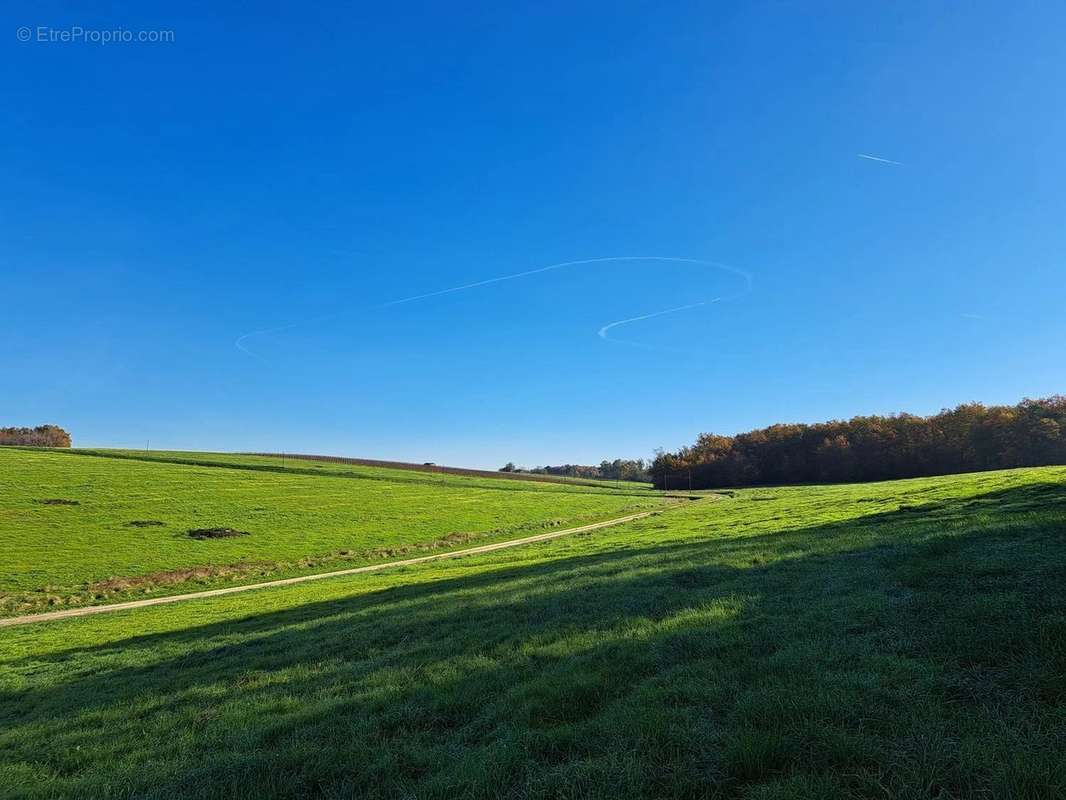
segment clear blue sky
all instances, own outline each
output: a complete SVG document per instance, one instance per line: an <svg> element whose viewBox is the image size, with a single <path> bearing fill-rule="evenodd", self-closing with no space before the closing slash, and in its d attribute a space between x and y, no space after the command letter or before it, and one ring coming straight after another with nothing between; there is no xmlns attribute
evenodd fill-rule
<svg viewBox="0 0 1066 800"><path fill-rule="evenodd" d="M309 451L485 466L595 461L688 444L701 430L729 433L779 421L810 421L900 410L927 413L963 401L1008 402L1065 391L1066 199L1066 6L1054 3L662 3L425 5L328 3L227 5L215 3L52 3L7 4L4 17L0 272L5 300L0 318L0 424L59 423L82 445ZM64 28L174 31L172 44L19 42L18 26ZM751 274L750 292L739 275L700 263L623 261L578 265L381 308L381 303L575 260L648 255L718 261ZM596 332L609 323L701 302L705 304L616 327L608 334L644 347L604 340Z"/></svg>

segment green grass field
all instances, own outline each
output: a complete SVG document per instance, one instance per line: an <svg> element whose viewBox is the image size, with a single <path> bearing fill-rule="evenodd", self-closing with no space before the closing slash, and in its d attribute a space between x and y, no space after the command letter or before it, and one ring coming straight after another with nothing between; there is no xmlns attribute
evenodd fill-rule
<svg viewBox="0 0 1066 800"><path fill-rule="evenodd" d="M651 491L470 478L333 464L216 454L157 453L147 457L126 451L88 453L0 448L0 615L129 599L329 570L452 549L610 518L662 505L663 499ZM191 539L189 529L230 528L249 535L210 540Z"/></svg>
<svg viewBox="0 0 1066 800"><path fill-rule="evenodd" d="M1060 798L1066 796L1066 468L1045 468L862 485L741 490L729 498L681 504L639 522L483 556L86 618L0 629L0 796L34 798L561 798ZM99 485L140 493L135 513L160 515L178 479L162 477L174 466L86 458L88 472L75 486L62 483L71 467L41 458L33 469L53 481L35 493L83 498L84 507L48 507L48 512L85 511ZM210 469L186 473L206 482L187 508L213 509L225 524L239 507L250 513L249 471ZM289 514L303 513L315 489L350 479L267 475L293 491ZM439 505L414 513L432 537L433 513L458 513ZM70 518L58 517L36 529L60 538ZM591 502L588 495L552 494L549 501ZM120 521L135 514L126 506L106 513ZM53 553L54 569L81 569ZM278 527L278 548L292 528Z"/></svg>
<svg viewBox="0 0 1066 800"><path fill-rule="evenodd" d="M307 458L207 452L153 451L78 448L54 452L192 465L211 466L222 465L262 471L280 471L311 475L335 475L382 480L445 484L467 487L478 485L492 488L513 489L516 481L552 490L552 484L629 492L652 489L652 483L516 473L496 473L492 478L482 474L472 475L376 465L362 465L318 460L314 457Z"/></svg>

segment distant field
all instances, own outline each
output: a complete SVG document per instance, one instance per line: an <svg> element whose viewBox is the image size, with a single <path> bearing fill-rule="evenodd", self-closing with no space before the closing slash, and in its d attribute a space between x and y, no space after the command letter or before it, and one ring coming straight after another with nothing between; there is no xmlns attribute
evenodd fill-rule
<svg viewBox="0 0 1066 800"><path fill-rule="evenodd" d="M862 485L741 490L730 499L682 504L641 522L492 555L181 604L8 629L0 633L0 796L34 798L501 798L742 798L753 800L860 798L1034 800L1066 797L1066 468L1045 468ZM91 463L146 471L155 465L99 459ZM231 489L216 510L246 503L241 489ZM76 488L90 490L105 480L93 469Z"/></svg>
<svg viewBox="0 0 1066 800"><path fill-rule="evenodd" d="M298 455L288 457L306 460L353 464L374 467L466 476L486 477L539 482L546 482L596 486L625 486L652 489L651 481L643 482L587 478L572 476L517 471L513 472L493 471L443 466L429 463L423 464L322 455ZM279 454L254 454L275 457L283 457Z"/></svg>
<svg viewBox="0 0 1066 800"><path fill-rule="evenodd" d="M68 449L64 453L193 465L221 465L268 471L285 471L289 473L328 474L369 479L445 484L467 487L478 486L489 488L512 489L515 481L525 482L530 489L542 488L537 484L554 484L580 488L651 493L651 483L587 479L519 473L506 473L380 461L327 456L246 454L178 451L150 451L111 449ZM550 487L542 487L547 491L555 491Z"/></svg>
<svg viewBox="0 0 1066 800"><path fill-rule="evenodd" d="M156 595L347 567L476 544L604 519L660 505L663 500L654 492L462 477L348 465L217 454L108 452L89 453L0 448L0 615ZM191 538L189 530L223 529L224 538Z"/></svg>

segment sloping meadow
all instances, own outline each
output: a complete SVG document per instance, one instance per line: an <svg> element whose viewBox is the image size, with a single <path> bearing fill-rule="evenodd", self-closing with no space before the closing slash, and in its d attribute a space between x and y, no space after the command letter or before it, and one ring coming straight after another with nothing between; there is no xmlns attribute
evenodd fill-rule
<svg viewBox="0 0 1066 800"><path fill-rule="evenodd" d="M202 454L159 454L148 458L0 448L0 616L166 594L336 569L452 549L592 522L662 506L664 499L649 491L479 479L357 467L321 467L310 462Z"/></svg>
<svg viewBox="0 0 1066 800"><path fill-rule="evenodd" d="M285 797L554 798L558 797L919 798L1060 798L1066 788L1066 469L1035 469L879 484L746 490L721 501L689 503L628 525L485 556L228 597L9 629L0 639L0 794L15 797L276 798Z"/></svg>

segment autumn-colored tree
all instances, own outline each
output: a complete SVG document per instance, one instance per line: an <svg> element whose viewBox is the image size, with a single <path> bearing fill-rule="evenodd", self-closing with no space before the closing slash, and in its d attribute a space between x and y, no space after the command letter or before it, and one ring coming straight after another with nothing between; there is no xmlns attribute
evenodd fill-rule
<svg viewBox="0 0 1066 800"><path fill-rule="evenodd" d="M20 427L10 427L0 428L0 445L13 446L61 447L67 448L71 446L71 437L66 431L55 425L48 424L32 428Z"/></svg>
<svg viewBox="0 0 1066 800"><path fill-rule="evenodd" d="M659 451L649 469L657 488L677 488L691 480L693 488L789 483L869 481L1006 468L1066 463L1066 397L1056 396L1038 400L1027 399L1015 406L987 406L977 403L964 404L926 418L909 414L859 417L810 425L780 424L732 436L701 434L693 446L670 453Z"/></svg>

